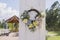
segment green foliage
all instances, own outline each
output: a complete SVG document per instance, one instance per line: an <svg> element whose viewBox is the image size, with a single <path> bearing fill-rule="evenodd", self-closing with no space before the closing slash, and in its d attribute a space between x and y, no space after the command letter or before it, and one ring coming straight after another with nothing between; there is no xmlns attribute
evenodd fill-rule
<svg viewBox="0 0 60 40"><path fill-rule="evenodd" d="M3 28L1 21L0 23L0 29Z"/></svg>
<svg viewBox="0 0 60 40"><path fill-rule="evenodd" d="M51 9L54 9L57 5L58 4L60 3L57 1L55 1L51 7Z"/></svg>
<svg viewBox="0 0 60 40"><path fill-rule="evenodd" d="M23 11L25 12L21 15L21 18L22 20L27 19L29 19L29 13L28 15L27 11Z"/></svg>
<svg viewBox="0 0 60 40"><path fill-rule="evenodd" d="M0 29L3 29L3 22L2 24L0 20Z"/></svg>
<svg viewBox="0 0 60 40"><path fill-rule="evenodd" d="M59 11L60 6L59 8L60 5L58 1L56 1L55 3L54 1L54 5L53 3L51 7L49 10L46 10L46 22L47 30L51 31L60 30L60 26L59 28L60 22L60 14L58 13ZM57 5L58 5L58 6L57 7Z"/></svg>

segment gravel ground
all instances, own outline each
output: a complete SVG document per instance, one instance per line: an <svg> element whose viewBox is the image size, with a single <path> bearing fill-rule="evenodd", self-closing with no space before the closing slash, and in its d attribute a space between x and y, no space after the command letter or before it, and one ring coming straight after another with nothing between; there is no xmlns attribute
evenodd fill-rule
<svg viewBox="0 0 60 40"><path fill-rule="evenodd" d="M18 37L14 37L4 36L0 36L0 40L19 40L19 38Z"/></svg>

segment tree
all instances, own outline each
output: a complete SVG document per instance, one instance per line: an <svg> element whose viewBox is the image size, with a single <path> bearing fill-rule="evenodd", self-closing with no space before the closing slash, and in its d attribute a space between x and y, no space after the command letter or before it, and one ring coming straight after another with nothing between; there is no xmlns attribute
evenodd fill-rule
<svg viewBox="0 0 60 40"><path fill-rule="evenodd" d="M59 24L60 22L59 21L60 21L60 14L58 13L59 12L59 9L60 7L59 8L60 5L58 1L54 2L49 10L48 9L46 10L46 23L47 25L46 25L47 26L47 30L51 31L52 29L53 31L57 30L59 28L58 25L60 25L60 24ZM59 22L59 23L58 22Z"/></svg>

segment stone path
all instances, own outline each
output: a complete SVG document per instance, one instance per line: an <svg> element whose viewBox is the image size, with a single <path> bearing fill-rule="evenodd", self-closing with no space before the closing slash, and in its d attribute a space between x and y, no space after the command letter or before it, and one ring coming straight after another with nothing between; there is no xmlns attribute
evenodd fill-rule
<svg viewBox="0 0 60 40"><path fill-rule="evenodd" d="M14 37L4 36L0 36L0 40L19 40L19 37Z"/></svg>
<svg viewBox="0 0 60 40"><path fill-rule="evenodd" d="M53 36L56 36L58 34L48 34L46 35L51 37Z"/></svg>

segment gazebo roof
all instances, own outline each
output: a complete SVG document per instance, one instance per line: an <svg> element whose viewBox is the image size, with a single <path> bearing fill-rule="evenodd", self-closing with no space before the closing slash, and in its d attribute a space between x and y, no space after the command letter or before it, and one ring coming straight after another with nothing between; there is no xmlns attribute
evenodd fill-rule
<svg viewBox="0 0 60 40"><path fill-rule="evenodd" d="M6 22L11 23L19 23L19 18L15 15L10 18L6 20Z"/></svg>

